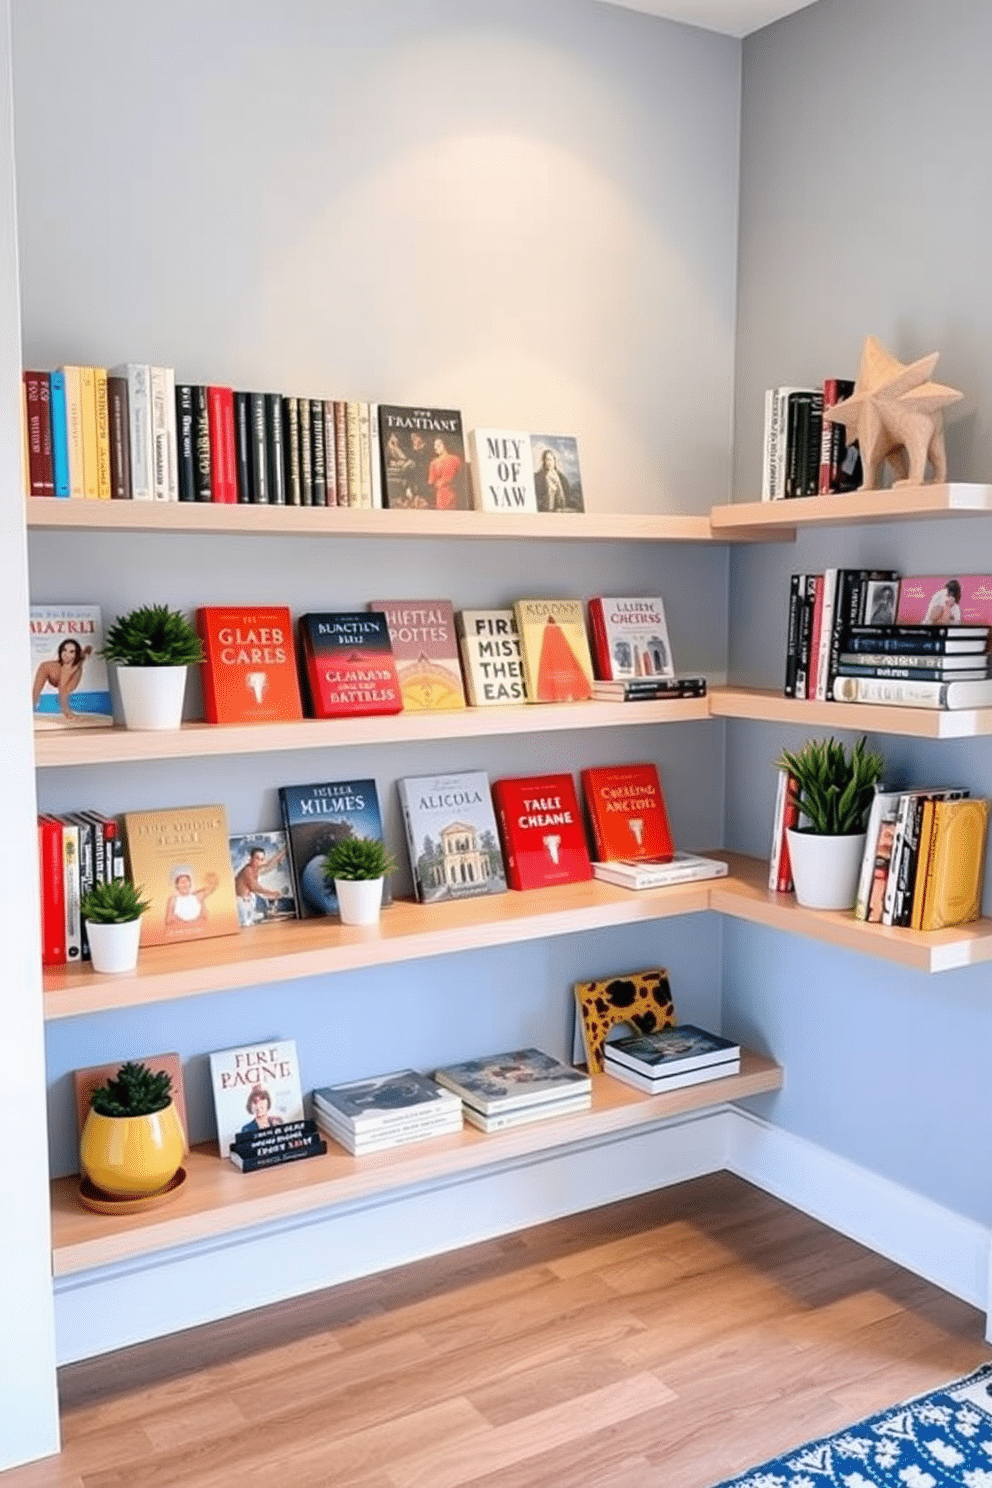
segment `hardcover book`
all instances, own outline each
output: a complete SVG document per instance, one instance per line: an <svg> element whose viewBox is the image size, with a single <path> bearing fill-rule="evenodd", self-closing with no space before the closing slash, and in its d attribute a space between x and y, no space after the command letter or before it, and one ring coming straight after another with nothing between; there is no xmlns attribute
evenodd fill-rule
<svg viewBox="0 0 992 1488"><path fill-rule="evenodd" d="M845 638L845 645L849 653L872 653L879 652L898 658L904 655L923 656L980 655L988 649L991 631L989 626L956 626L895 625L891 626L856 626L851 628Z"/></svg>
<svg viewBox="0 0 992 1488"><path fill-rule="evenodd" d="M497 429L474 429L469 433L470 476L475 510L490 512L537 512L530 434L521 431Z"/></svg>
<svg viewBox="0 0 992 1488"><path fill-rule="evenodd" d="M368 609L385 616L400 685L404 711L439 711L464 708L466 703L458 652L458 644L453 607L448 600L372 600Z"/></svg>
<svg viewBox="0 0 992 1488"><path fill-rule="evenodd" d="M952 575L930 574L906 576L901 580L896 621L899 625L915 624L947 626L992 624L992 574L968 574Z"/></svg>
<svg viewBox="0 0 992 1488"><path fill-rule="evenodd" d="M607 1041L604 1051L607 1060L622 1064L656 1079L734 1061L739 1061L741 1053L740 1045L722 1036L710 1033L694 1025L686 1023L645 1034Z"/></svg>
<svg viewBox="0 0 992 1488"><path fill-rule="evenodd" d="M592 874L580 808L572 776L562 773L501 779L494 782L492 792L497 814L510 889L521 890L587 880Z"/></svg>
<svg viewBox="0 0 992 1488"><path fill-rule="evenodd" d="M582 786L591 829L596 859L604 862L615 859L669 861L674 849L660 777L656 766L651 762L588 768L581 772Z"/></svg>
<svg viewBox="0 0 992 1488"><path fill-rule="evenodd" d="M484 772L474 771L442 775L403 778L397 781L417 899L425 903L505 892L507 887L488 778Z"/></svg>
<svg viewBox="0 0 992 1488"><path fill-rule="evenodd" d="M52 497L55 493L51 407L51 384L48 372L28 370L23 373L27 428L29 495L36 497Z"/></svg>
<svg viewBox="0 0 992 1488"><path fill-rule="evenodd" d="M303 919L337 913L338 905L333 885L324 883L323 859L334 843L351 837L383 841L380 810L375 781L371 779L353 779L338 782L312 783L279 787L279 796L299 917ZM388 877L384 889L383 902L388 903Z"/></svg>
<svg viewBox="0 0 992 1488"><path fill-rule="evenodd" d="M35 727L39 729L87 726L110 726L114 717L106 665L100 653L104 640L100 606L90 604L32 604L29 611L31 658L33 673L32 703Z"/></svg>
<svg viewBox="0 0 992 1488"><path fill-rule="evenodd" d="M662 598L605 598L597 596L589 599L588 608L594 658L597 678L606 682L640 678L674 678L674 666Z"/></svg>
<svg viewBox="0 0 992 1488"><path fill-rule="evenodd" d="M302 615L299 621L300 647L307 680L311 715L318 718L390 714L402 711L403 699L385 616L372 612L332 612Z"/></svg>
<svg viewBox="0 0 992 1488"><path fill-rule="evenodd" d="M229 850L226 814L223 805L195 805L162 810L123 813L131 880L140 885L151 906L141 919L141 945L145 946L233 934L240 929Z"/></svg>
<svg viewBox="0 0 992 1488"><path fill-rule="evenodd" d="M926 868L920 928L927 931L970 922L980 917L986 839L990 803L987 799L970 799L934 801L932 831Z"/></svg>
<svg viewBox="0 0 992 1488"><path fill-rule="evenodd" d="M705 677L679 677L633 678L626 681L610 682L594 681L592 695L595 700L619 702L658 701L668 699L697 698L707 696L707 683Z"/></svg>
<svg viewBox="0 0 992 1488"><path fill-rule="evenodd" d="M473 706L499 706L527 701L520 641L513 610L505 609L491 610L459 610L455 617L468 699Z"/></svg>
<svg viewBox="0 0 992 1488"><path fill-rule="evenodd" d="M232 835L228 841L240 924L244 927L274 920L294 919L298 915L286 831L275 831Z"/></svg>
<svg viewBox="0 0 992 1488"><path fill-rule="evenodd" d="M440 1068L434 1072L434 1080L459 1096L465 1105L485 1116L537 1105L553 1104L585 1092L591 1098L591 1080L588 1074L562 1062L538 1049L531 1047L469 1060Z"/></svg>
<svg viewBox="0 0 992 1488"><path fill-rule="evenodd" d="M391 508L470 509L461 413L457 410L403 407L379 404L379 413L383 505Z"/></svg>
<svg viewBox="0 0 992 1488"><path fill-rule="evenodd" d="M608 1057L604 1066L606 1074L648 1095L656 1095L670 1093L675 1090L734 1075L740 1071L740 1059L733 1059L703 1068L659 1077L644 1074Z"/></svg>
<svg viewBox="0 0 992 1488"><path fill-rule="evenodd" d="M250 1135L285 1123L303 1121L304 1113L297 1052L295 1040L281 1040L211 1052L209 1058L220 1155L229 1158L232 1144L239 1135Z"/></svg>
<svg viewBox="0 0 992 1488"><path fill-rule="evenodd" d="M360 1133L384 1132L403 1125L413 1116L421 1113L434 1118L455 1117L460 1125L461 1104L457 1097L434 1080L412 1069L405 1069L377 1076L315 1088L313 1098L316 1109L329 1115L336 1126Z"/></svg>
<svg viewBox="0 0 992 1488"><path fill-rule="evenodd" d="M196 625L203 643L204 661L200 667L205 717L208 722L229 724L301 719L302 713L291 616L288 607L246 607L203 606L196 610Z"/></svg>
<svg viewBox="0 0 992 1488"><path fill-rule="evenodd" d="M521 643L527 698L532 703L586 700L591 697L593 680L592 663L584 621L582 600L552 599L522 599L515 602L514 611Z"/></svg>
<svg viewBox="0 0 992 1488"><path fill-rule="evenodd" d="M534 486L538 511L549 512L583 512L584 504L577 440L573 437L548 434L531 434L531 445L534 470Z"/></svg>
<svg viewBox="0 0 992 1488"><path fill-rule="evenodd" d="M592 864L593 875L596 879L629 889L644 889L657 888L727 876L729 871L728 863L717 859L683 851L675 851L668 860L658 863L647 862L634 859L616 859Z"/></svg>

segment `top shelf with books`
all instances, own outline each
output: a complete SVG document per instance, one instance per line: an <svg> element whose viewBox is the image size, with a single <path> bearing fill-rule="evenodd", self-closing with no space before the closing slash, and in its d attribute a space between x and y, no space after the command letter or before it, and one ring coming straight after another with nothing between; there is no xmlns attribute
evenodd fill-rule
<svg viewBox="0 0 992 1488"><path fill-rule="evenodd" d="M710 520L714 535L737 541L746 533L785 531L808 526L837 525L987 515L992 511L992 484L953 483L912 486L774 501L742 503L716 506L711 509Z"/></svg>
<svg viewBox="0 0 992 1488"><path fill-rule="evenodd" d="M968 709L918 708L878 704L793 699L775 692L735 687L722 687L710 691L709 704L711 716L871 733L938 739L976 737L992 734L992 708Z"/></svg>

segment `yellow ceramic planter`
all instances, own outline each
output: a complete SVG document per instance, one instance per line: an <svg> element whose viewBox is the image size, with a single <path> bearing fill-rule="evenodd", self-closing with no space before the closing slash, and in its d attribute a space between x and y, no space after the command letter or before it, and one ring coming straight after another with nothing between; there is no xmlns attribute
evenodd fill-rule
<svg viewBox="0 0 992 1488"><path fill-rule="evenodd" d="M184 1135L174 1104L170 1104L162 1110L144 1116L110 1117L101 1115L91 1109L84 1125L80 1145L81 1172L100 1190L115 1197L144 1196L158 1192L170 1182L182 1164L184 1153Z"/></svg>

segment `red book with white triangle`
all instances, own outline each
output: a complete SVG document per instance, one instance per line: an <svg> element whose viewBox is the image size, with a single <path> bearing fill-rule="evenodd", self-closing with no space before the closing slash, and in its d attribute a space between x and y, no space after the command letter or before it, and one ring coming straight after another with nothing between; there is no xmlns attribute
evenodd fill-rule
<svg viewBox="0 0 992 1488"><path fill-rule="evenodd" d="M494 782L492 790L507 870L507 879L511 889L522 890L591 879L592 872L578 798L571 775L565 773L503 779Z"/></svg>

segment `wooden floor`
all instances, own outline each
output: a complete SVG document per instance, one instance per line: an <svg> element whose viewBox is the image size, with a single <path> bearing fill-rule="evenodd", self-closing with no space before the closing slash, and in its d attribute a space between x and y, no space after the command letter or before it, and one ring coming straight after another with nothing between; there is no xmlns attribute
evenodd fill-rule
<svg viewBox="0 0 992 1488"><path fill-rule="evenodd" d="M962 1374L992 1354L983 1340L984 1315L725 1173L63 1370L63 1456L0 1475L0 1488L311 1488L594 1488L706 1488L784 1449Z"/></svg>

